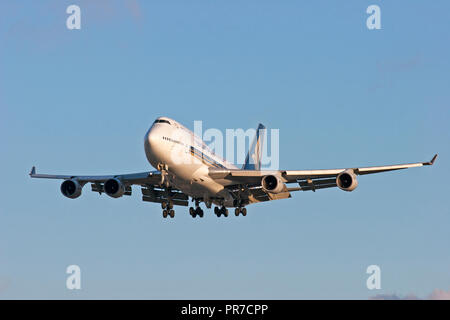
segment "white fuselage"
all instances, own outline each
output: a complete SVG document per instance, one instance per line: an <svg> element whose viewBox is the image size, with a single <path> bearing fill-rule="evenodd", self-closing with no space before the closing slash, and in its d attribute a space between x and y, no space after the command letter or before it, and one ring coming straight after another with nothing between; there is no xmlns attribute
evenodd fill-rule
<svg viewBox="0 0 450 320"><path fill-rule="evenodd" d="M211 179L208 174L210 168L237 169L237 167L229 163L212 152L200 138L194 135L194 133L179 123L172 119L164 117L160 117L155 121L146 134L144 142L146 156L151 165L157 169L166 171L168 180L170 185L178 189L187 195L196 198L202 198L206 202L219 203L216 198L224 199L224 203L220 203L226 206L232 206L233 199L228 191L224 188L227 184L226 180L221 181Z"/></svg>

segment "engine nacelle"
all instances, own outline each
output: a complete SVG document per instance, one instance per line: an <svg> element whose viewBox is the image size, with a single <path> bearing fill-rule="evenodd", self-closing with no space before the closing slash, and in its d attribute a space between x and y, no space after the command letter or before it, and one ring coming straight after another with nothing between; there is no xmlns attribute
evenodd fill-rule
<svg viewBox="0 0 450 320"><path fill-rule="evenodd" d="M104 190L107 195L114 198L118 198L122 196L125 192L125 187L122 182L119 179L115 178L111 178L113 179L108 179L104 184Z"/></svg>
<svg viewBox="0 0 450 320"><path fill-rule="evenodd" d="M264 192L273 193L275 194L283 191L285 186L284 182L282 181L280 177L272 175L267 175L262 178L261 183L262 188Z"/></svg>
<svg viewBox="0 0 450 320"><path fill-rule="evenodd" d="M71 180L66 180L62 182L60 189L63 195L69 198L73 199L78 198L81 194L82 190L82 186L80 184L77 180L69 179Z"/></svg>
<svg viewBox="0 0 450 320"><path fill-rule="evenodd" d="M349 169L337 175L336 182L337 186L342 190L347 191L353 191L358 185L357 177L353 171L353 170Z"/></svg>

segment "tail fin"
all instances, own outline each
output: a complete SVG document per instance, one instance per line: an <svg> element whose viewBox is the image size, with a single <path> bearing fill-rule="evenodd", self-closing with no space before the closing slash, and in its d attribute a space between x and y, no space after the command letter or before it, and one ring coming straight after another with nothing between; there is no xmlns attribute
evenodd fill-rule
<svg viewBox="0 0 450 320"><path fill-rule="evenodd" d="M245 162L242 168L244 170L261 170L261 160L263 147L263 143L266 131L266 127L260 123L257 129L256 134L252 143L245 159Z"/></svg>

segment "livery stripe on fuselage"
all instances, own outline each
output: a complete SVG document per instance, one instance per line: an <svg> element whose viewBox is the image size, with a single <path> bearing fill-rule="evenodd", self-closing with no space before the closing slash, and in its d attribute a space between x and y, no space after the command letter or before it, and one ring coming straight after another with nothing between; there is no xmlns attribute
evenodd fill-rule
<svg viewBox="0 0 450 320"><path fill-rule="evenodd" d="M190 152L191 156L195 157L203 163L211 167L220 168L225 168L224 166L212 159L207 155L201 152L195 148L191 146L190 148Z"/></svg>

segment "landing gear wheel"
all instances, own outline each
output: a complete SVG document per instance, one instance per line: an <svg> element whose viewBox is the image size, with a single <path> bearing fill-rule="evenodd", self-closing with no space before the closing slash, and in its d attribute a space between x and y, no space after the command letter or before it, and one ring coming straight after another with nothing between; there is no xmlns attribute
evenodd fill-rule
<svg viewBox="0 0 450 320"><path fill-rule="evenodd" d="M173 209L173 202L171 201L169 201L167 205L168 210L169 209Z"/></svg>
<svg viewBox="0 0 450 320"><path fill-rule="evenodd" d="M169 214L171 218L174 218L175 214L174 210L172 208L170 211L169 209Z"/></svg>
<svg viewBox="0 0 450 320"><path fill-rule="evenodd" d="M242 215L245 216L247 215L247 211L246 208L242 208L241 211Z"/></svg>
<svg viewBox="0 0 450 320"><path fill-rule="evenodd" d="M235 208L235 216L239 216L240 210L240 208Z"/></svg>
<svg viewBox="0 0 450 320"><path fill-rule="evenodd" d="M161 207L162 209L166 209L167 207L167 202L166 201L162 201L161 203Z"/></svg>
<svg viewBox="0 0 450 320"><path fill-rule="evenodd" d="M190 207L189 210L190 215L194 218L195 218L195 211L193 207Z"/></svg>
<svg viewBox="0 0 450 320"><path fill-rule="evenodd" d="M168 212L165 208L163 211L163 218L167 218L168 214Z"/></svg>
<svg viewBox="0 0 450 320"><path fill-rule="evenodd" d="M195 216L203 217L203 210L199 207L197 207L194 212Z"/></svg>
<svg viewBox="0 0 450 320"><path fill-rule="evenodd" d="M227 209L223 206L220 208L216 207L215 210L214 210L218 218L219 217L222 215L224 215L226 218L228 215L228 209Z"/></svg>

